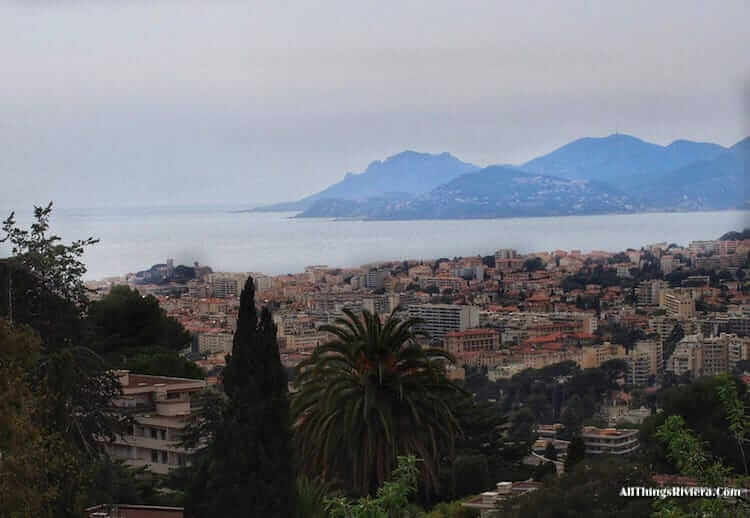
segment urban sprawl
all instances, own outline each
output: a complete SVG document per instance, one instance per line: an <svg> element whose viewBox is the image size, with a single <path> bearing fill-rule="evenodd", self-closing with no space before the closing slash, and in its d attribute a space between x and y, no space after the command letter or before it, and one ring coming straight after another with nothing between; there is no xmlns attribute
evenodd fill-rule
<svg viewBox="0 0 750 518"><path fill-rule="evenodd" d="M182 353L207 371L206 380L190 380L119 372L125 406L144 407L129 435L107 446L114 455L162 474L185 463L187 452L176 443L190 409L191 395L216 382L232 346L241 289L252 274L259 301L272 307L283 365L292 369L332 337L318 328L334 322L347 309L356 312L365 310L383 317L397 309L420 320L424 344L444 348L457 359L447 374L454 379L463 379L468 369L481 369L491 381L507 379L525 370L571 361L583 369L596 368L610 360L621 359L628 365L622 384L656 393L664 376L701 377L734 371L750 358L750 295L745 289L750 240L693 241L687 246L659 243L620 252L563 250L523 254L505 248L487 256L380 262L353 268L307 267L303 273L273 276L256 273L223 273L198 264L175 267L173 259L136 274L87 283L98 299L122 283L156 298L169 317L177 319L193 336L192 346ZM618 391L600 408L601 419L611 427L584 427L587 454L628 454L638 449L637 431L614 425L639 424L652 413L624 391ZM560 423L538 424L534 454L540 459L550 443L564 455L567 442L556 438ZM483 496L492 504L505 490ZM479 509L484 505L481 497L474 503Z"/></svg>

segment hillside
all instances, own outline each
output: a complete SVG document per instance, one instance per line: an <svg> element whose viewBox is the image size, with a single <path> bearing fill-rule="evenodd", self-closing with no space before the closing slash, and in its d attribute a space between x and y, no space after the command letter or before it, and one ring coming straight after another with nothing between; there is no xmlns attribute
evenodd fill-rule
<svg viewBox="0 0 750 518"><path fill-rule="evenodd" d="M710 160L725 152L726 148L715 144L678 140L667 146L660 146L628 135L617 134L601 138L581 138L520 166L526 171L566 178L606 182L615 187L629 192L643 183L666 173L700 160Z"/></svg>
<svg viewBox="0 0 750 518"><path fill-rule="evenodd" d="M349 174L340 182L316 194L296 202L267 207L259 210L291 210L300 212L299 217L386 219L463 218L543 216L618 212L725 209L750 207L748 189L748 164L750 160L750 136L728 149L717 144L678 140L664 147L627 135L618 134L606 137L579 139L520 166L493 166L482 169L461 161L447 153L436 155L407 151L373 163L361 174Z"/></svg>
<svg viewBox="0 0 750 518"><path fill-rule="evenodd" d="M504 166L491 166L476 172L465 174L415 199L387 203L382 200L370 200L362 202L345 202L341 200L322 200L297 217L357 217L377 219L431 219L542 216L623 212L632 210L631 200L626 196L603 184L528 173L516 168Z"/></svg>
<svg viewBox="0 0 750 518"><path fill-rule="evenodd" d="M667 173L651 182L642 184L643 200L649 207L685 210L700 210L734 208L747 208L750 204L750 194L748 190L750 155L750 138L747 138L712 159L699 161Z"/></svg>
<svg viewBox="0 0 750 518"><path fill-rule="evenodd" d="M360 174L347 173L344 179L320 192L297 201L272 205L255 209L257 211L285 211L306 210L319 200L326 199L357 200L362 201L371 198L389 198L400 199L406 196L422 194L465 173L479 169L478 166L460 161L449 153L433 154L404 151L383 161L374 161Z"/></svg>

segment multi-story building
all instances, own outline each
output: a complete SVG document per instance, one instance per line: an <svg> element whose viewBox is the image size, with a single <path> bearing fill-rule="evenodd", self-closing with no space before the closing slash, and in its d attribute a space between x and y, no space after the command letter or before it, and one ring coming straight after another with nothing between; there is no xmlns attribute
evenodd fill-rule
<svg viewBox="0 0 750 518"><path fill-rule="evenodd" d="M637 304L640 306L652 306L659 305L660 301L660 292L668 286L666 282L661 280L650 280L648 281L643 281L637 286L636 291Z"/></svg>
<svg viewBox="0 0 750 518"><path fill-rule="evenodd" d="M213 273L208 276L208 282L213 296L218 298L235 297L240 294L248 277L248 274L222 273Z"/></svg>
<svg viewBox="0 0 750 518"><path fill-rule="evenodd" d="M624 359L626 356L625 348L621 345L606 342L603 344L598 344L590 346L586 346L582 348L582 355L581 368L599 368L604 362L615 359Z"/></svg>
<svg viewBox="0 0 750 518"><path fill-rule="evenodd" d="M371 313L386 314L391 312L399 306L400 298L398 294L388 294L382 295L369 296L362 299L362 309L366 309Z"/></svg>
<svg viewBox="0 0 750 518"><path fill-rule="evenodd" d="M650 341L644 340L636 343L634 348L624 358L628 366L626 377L626 383L634 385L646 385L651 377L655 376L663 371L663 354L661 341Z"/></svg>
<svg viewBox="0 0 750 518"><path fill-rule="evenodd" d="M695 377L716 375L728 372L739 361L747 354L749 339L731 334L722 333L718 336L712 337L705 337L699 334L686 336L678 343L674 352L668 361L667 370L679 375L689 372Z"/></svg>
<svg viewBox="0 0 750 518"><path fill-rule="evenodd" d="M374 290L379 290L384 288L384 282L386 278L390 275L387 270L377 269L372 269L366 273L360 281L360 285L367 289Z"/></svg>
<svg viewBox="0 0 750 518"><path fill-rule="evenodd" d="M226 332L210 332L206 333L198 333L197 336L198 352L203 353L213 353L222 352L227 353L231 352L233 343L233 334Z"/></svg>
<svg viewBox="0 0 750 518"><path fill-rule="evenodd" d="M666 310L668 316L680 319L685 319L694 318L696 313L695 306L695 301L690 291L679 291L675 289L661 289L660 296L659 306Z"/></svg>
<svg viewBox="0 0 750 518"><path fill-rule="evenodd" d="M666 369L678 376L684 375L686 373L690 373L694 376L700 376L702 365L702 349L697 341L683 339L676 347L674 351L668 360Z"/></svg>
<svg viewBox="0 0 750 518"><path fill-rule="evenodd" d="M467 284L464 278L452 276L431 276L429 277L421 277L419 280L419 284L421 288L435 287L442 291L449 288L457 291L462 289Z"/></svg>
<svg viewBox="0 0 750 518"><path fill-rule="evenodd" d="M602 429L594 427L584 427L581 435L583 439L586 449L586 454L599 455L599 454L620 455L628 454L636 451L639 447L639 442L638 437L639 431L635 429L620 429L608 428Z"/></svg>
<svg viewBox="0 0 750 518"><path fill-rule="evenodd" d="M623 455L631 453L637 450L639 446L638 435L639 431L634 429L622 429L606 428L602 429L590 426L585 426L582 431L581 436L584 442L586 450L586 454L597 455L604 454L619 455ZM559 432L565 428L559 422L551 425L538 425L536 431L540 439L555 441Z"/></svg>
<svg viewBox="0 0 750 518"><path fill-rule="evenodd" d="M727 357L728 363L727 367L730 372L734 371L738 362L750 360L750 339L742 338L743 339L734 340L729 343Z"/></svg>
<svg viewBox="0 0 750 518"><path fill-rule="evenodd" d="M445 304L420 304L409 306L408 311L409 317L418 318L422 321L417 327L418 330L428 333L431 339L442 340L449 331L463 331L467 329L478 327L479 321L479 308L476 306Z"/></svg>
<svg viewBox="0 0 750 518"><path fill-rule="evenodd" d="M192 410L191 403L192 395L204 389L207 385L204 380L189 379L133 374L126 371L117 371L123 394L112 403L118 411L128 414L135 421L125 435L118 436L113 443L105 443L105 447L112 458L121 459L127 464L134 467L146 467L154 473L165 474L171 469L185 465L188 461L189 452L180 446L181 434L189 419Z"/></svg>
<svg viewBox="0 0 750 518"><path fill-rule="evenodd" d="M468 352L487 351L494 351L498 349L500 344L500 335L498 331L494 329L489 328L487 329L470 329L463 331L452 331L445 334L445 347L450 353L455 354Z"/></svg>

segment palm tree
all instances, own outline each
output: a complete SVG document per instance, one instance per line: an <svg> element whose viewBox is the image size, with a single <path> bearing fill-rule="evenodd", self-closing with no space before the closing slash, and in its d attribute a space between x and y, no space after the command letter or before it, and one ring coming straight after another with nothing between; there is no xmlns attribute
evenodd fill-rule
<svg viewBox="0 0 750 518"><path fill-rule="evenodd" d="M395 467L398 455L414 455L421 459L423 479L427 488L436 488L438 466L441 456L450 455L460 426L449 404L461 389L445 377L445 365L453 362L452 356L443 350L422 347L416 343L414 326L420 322L414 318L400 319L395 310L384 322L376 315L364 310L360 316L344 309L345 317L320 328L334 336L333 340L317 348L311 357L299 365L297 383L299 390L292 400L291 407L301 467L309 473L342 483L360 494L370 493L383 482Z"/></svg>

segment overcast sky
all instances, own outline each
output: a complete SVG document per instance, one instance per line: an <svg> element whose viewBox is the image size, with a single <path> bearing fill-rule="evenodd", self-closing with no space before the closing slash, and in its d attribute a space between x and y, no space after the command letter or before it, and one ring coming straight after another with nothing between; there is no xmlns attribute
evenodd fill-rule
<svg viewBox="0 0 750 518"><path fill-rule="evenodd" d="M361 171L371 162L407 149L429 152L449 151L460 158L481 165L522 162L582 136L604 136L619 130L663 145L683 137L729 145L750 134L750 5L747 0L628 2L370 1L253 2L249 1L4 0L0 6L0 207L22 208L51 199L63 207L214 203L264 203L297 199L339 180L348 171Z"/></svg>

